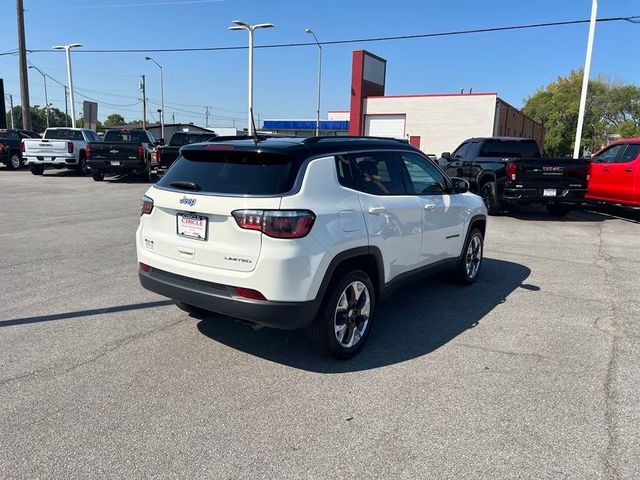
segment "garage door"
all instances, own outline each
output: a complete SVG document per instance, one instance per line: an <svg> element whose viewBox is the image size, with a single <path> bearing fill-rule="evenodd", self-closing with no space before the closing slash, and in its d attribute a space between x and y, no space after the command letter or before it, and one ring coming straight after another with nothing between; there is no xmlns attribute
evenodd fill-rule
<svg viewBox="0 0 640 480"><path fill-rule="evenodd" d="M405 137L405 115L365 115L365 135L371 136L388 137L404 139Z"/></svg>

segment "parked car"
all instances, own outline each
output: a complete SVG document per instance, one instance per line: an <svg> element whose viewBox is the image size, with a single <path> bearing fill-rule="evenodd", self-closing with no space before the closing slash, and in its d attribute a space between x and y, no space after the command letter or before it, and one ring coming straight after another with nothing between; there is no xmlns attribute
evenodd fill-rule
<svg viewBox="0 0 640 480"><path fill-rule="evenodd" d="M175 300L178 307L197 316L209 311L229 315L251 325L288 329L305 328L316 347L341 359L350 358L361 349L369 334L377 302L397 287L428 274L451 269L460 282L469 285L477 279L481 266L487 211L480 197L468 192L468 182L449 178L420 151L402 141L361 137L263 138L221 141L183 146L177 162L143 197L140 223L136 236L140 282L147 289Z"/></svg>
<svg viewBox="0 0 640 480"><path fill-rule="evenodd" d="M4 164L8 169L12 170L20 168L23 164L23 157L21 151L21 140L26 137L19 130L11 129L0 129L0 162Z"/></svg>
<svg viewBox="0 0 640 480"><path fill-rule="evenodd" d="M94 181L102 181L106 173L137 173L152 181L154 180L155 156L152 151L155 146L155 141L151 133L143 129L133 129L122 128L106 130L103 141L92 142L88 144L88 160Z"/></svg>
<svg viewBox="0 0 640 480"><path fill-rule="evenodd" d="M91 130L82 128L52 127L46 130L42 139L24 139L22 143L23 155L25 162L30 168L32 175L42 175L46 168L63 168L75 170L79 174L84 175L88 172L87 157L87 146L89 142L99 141L97 134Z"/></svg>
<svg viewBox="0 0 640 480"><path fill-rule="evenodd" d="M591 166L591 176L586 199L593 201L612 203L630 207L640 207L640 137L615 141L593 155Z"/></svg>
<svg viewBox="0 0 640 480"><path fill-rule="evenodd" d="M543 158L535 140L522 138L498 137L474 138L465 141L451 154L444 152L440 163L448 175L463 178L469 181L471 191L481 195L490 214L496 214L513 204L544 204L552 216L564 216L575 206L583 201L587 188L589 173L589 160L565 158Z"/></svg>
<svg viewBox="0 0 640 480"><path fill-rule="evenodd" d="M156 164L155 173L159 176L163 175L173 163L174 163L178 156L180 148L185 145L202 142L206 142L208 140L213 139L218 136L214 132L206 133L182 132L177 132L172 135L169 145L163 145L157 146L155 150Z"/></svg>

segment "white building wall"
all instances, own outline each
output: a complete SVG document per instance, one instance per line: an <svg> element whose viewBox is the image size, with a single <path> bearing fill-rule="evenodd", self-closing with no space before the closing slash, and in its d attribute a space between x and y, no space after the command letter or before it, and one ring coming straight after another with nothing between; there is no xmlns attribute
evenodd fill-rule
<svg viewBox="0 0 640 480"><path fill-rule="evenodd" d="M329 110L328 113L328 120L341 121L346 121L350 120L350 112L348 111L333 111Z"/></svg>
<svg viewBox="0 0 640 480"><path fill-rule="evenodd" d="M364 100L363 110L365 117L362 125L366 125L366 115L395 114L406 114L405 138L412 136L420 136L420 149L426 153L430 153L438 155L446 151L451 152L463 141L471 137L493 136L497 94L464 94L460 95L391 96L383 97L370 97Z"/></svg>

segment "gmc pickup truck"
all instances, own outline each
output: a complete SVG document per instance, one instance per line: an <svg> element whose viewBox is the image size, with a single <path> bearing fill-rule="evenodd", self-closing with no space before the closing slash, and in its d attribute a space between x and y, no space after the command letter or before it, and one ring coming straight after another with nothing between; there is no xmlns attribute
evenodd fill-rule
<svg viewBox="0 0 640 480"><path fill-rule="evenodd" d="M56 168L64 168L74 170L82 176L88 172L86 146L88 142L99 141L97 134L90 129L58 127L53 127L46 130L42 139L24 139L22 143L23 155L25 162L30 168L32 175L42 175L47 167Z"/></svg>
<svg viewBox="0 0 640 480"><path fill-rule="evenodd" d="M169 145L163 146L158 146L155 151L156 165L155 173L159 176L162 176L175 161L179 154L180 148L185 145L209 141L217 136L214 132L206 133L182 132L177 132L172 135Z"/></svg>
<svg viewBox="0 0 640 480"><path fill-rule="evenodd" d="M440 162L449 177L459 177L468 181L472 192L481 195L490 214L496 214L514 204L527 205L536 203L545 205L550 215L559 217L564 216L576 205L583 202L587 188L590 171L590 161L586 159L558 158L543 158L535 140L531 139L502 137L474 138L465 141L451 154L447 152L443 153Z"/></svg>
<svg viewBox="0 0 640 480"><path fill-rule="evenodd" d="M143 176L152 182L155 177L153 170L155 166L155 156L152 152L156 142L151 134L147 130L135 128L137 129L110 129L105 132L104 140L100 142L92 142L88 144L87 151L88 162L92 172L92 176L95 181L103 181L106 173L124 174L133 172Z"/></svg>

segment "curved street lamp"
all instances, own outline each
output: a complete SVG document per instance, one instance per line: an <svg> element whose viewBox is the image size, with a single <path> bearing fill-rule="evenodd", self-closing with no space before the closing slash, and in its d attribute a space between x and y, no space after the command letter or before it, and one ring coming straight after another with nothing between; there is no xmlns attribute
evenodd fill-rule
<svg viewBox="0 0 640 480"><path fill-rule="evenodd" d="M65 50L66 54L67 67L68 81L68 88L70 96L71 110L72 124L72 128L76 127L75 109L74 98L74 94L72 76L71 62L70 51L73 48L78 48L84 46L78 42L73 44L53 46L52 48L56 50Z"/></svg>
<svg viewBox="0 0 640 480"><path fill-rule="evenodd" d="M156 64L160 70L161 92L161 112L160 116L161 124L161 136L164 141L165 137L165 120L164 97L163 74L163 67L154 59L152 57L146 56L144 60L151 61Z"/></svg>

